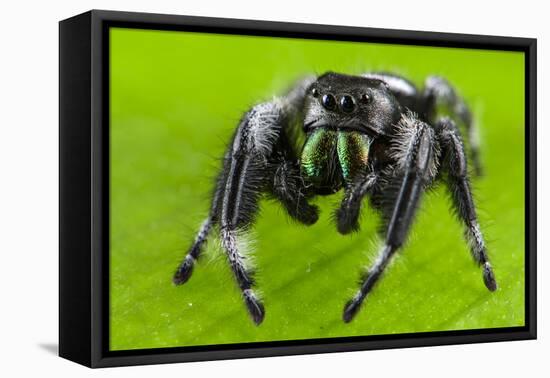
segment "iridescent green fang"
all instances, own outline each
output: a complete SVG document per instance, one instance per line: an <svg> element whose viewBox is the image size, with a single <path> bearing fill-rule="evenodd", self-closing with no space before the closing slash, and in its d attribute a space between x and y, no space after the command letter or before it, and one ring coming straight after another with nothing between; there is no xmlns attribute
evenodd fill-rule
<svg viewBox="0 0 550 378"><path fill-rule="evenodd" d="M369 136L355 131L339 131L337 141L337 152L344 180L347 182L351 182L358 172L365 172L367 168L369 151L372 140Z"/></svg>
<svg viewBox="0 0 550 378"><path fill-rule="evenodd" d="M320 128L313 130L309 136L303 148L301 158L301 169L303 177L309 181L314 183L321 184L327 183L334 170L331 164L333 160L336 147L336 131Z"/></svg>

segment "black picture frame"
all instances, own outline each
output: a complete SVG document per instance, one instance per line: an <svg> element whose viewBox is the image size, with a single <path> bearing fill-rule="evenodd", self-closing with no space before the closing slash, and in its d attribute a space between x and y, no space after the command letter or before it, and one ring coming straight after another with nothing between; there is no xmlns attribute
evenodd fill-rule
<svg viewBox="0 0 550 378"><path fill-rule="evenodd" d="M317 353L517 340L536 339L536 60L536 39L334 26L213 18L93 10L59 22L59 85L60 160L59 297L59 356L90 367L99 367ZM525 214L526 245L525 326L506 328L336 338L221 345L181 347L119 351L109 351L109 280L109 111L108 30L115 26L120 27L230 34L386 43L412 45L517 51L525 53L525 191L526 195Z"/></svg>

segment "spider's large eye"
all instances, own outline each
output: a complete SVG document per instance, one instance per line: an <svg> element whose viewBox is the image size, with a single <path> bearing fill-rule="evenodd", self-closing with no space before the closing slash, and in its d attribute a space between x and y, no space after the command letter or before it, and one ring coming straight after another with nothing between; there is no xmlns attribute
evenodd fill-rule
<svg viewBox="0 0 550 378"><path fill-rule="evenodd" d="M336 101L333 95L331 94L325 94L322 98L322 104L326 109L331 110L335 109L336 105Z"/></svg>
<svg viewBox="0 0 550 378"><path fill-rule="evenodd" d="M348 95L345 95L341 97L340 101L340 105L343 111L347 113L352 113L355 107L355 103L354 98Z"/></svg>

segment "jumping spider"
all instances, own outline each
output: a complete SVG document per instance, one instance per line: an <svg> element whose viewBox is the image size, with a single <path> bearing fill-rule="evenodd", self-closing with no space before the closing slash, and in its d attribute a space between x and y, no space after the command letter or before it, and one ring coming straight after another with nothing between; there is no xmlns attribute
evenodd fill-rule
<svg viewBox="0 0 550 378"><path fill-rule="evenodd" d="M372 73L356 76L328 72L320 76L303 79L284 96L252 107L242 118L229 145L223 161L223 167L216 181L210 212L173 278L175 284L183 284L190 278L193 267L213 226L218 227L222 244L248 310L254 322L259 325L264 319L264 306L253 290L254 283L251 268L239 247L239 238L252 226L262 195L266 194L278 200L292 218L306 225L313 225L318 219L318 208L307 201L316 195L329 195L344 189L343 199L335 214L337 229L343 235L359 229L358 221L363 197L369 196L371 205L382 214L381 235L385 241L377 258L364 277L356 294L344 307L343 320L348 323L357 313L363 301L380 277L392 257L405 241L422 194L438 180L445 181L458 217L465 227L465 234L475 261L482 267L484 284L492 292L497 286L478 223L469 183L465 150L461 135L454 119L466 128L475 173L480 174L479 150L471 114L465 102L445 79L431 75L425 82L424 88L420 89L403 77L387 73ZM441 106L445 106L452 118L439 116Z"/></svg>

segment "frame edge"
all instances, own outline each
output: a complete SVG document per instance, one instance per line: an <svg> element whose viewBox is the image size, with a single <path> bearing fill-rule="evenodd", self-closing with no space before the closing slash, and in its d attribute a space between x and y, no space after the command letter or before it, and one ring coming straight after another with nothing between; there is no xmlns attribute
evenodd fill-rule
<svg viewBox="0 0 550 378"><path fill-rule="evenodd" d="M91 308L90 232L91 200L90 177L90 90L92 81L90 64L91 52L91 42L90 33L91 11L59 22L59 356L87 366L91 366L90 347L92 341L90 312Z"/></svg>
<svg viewBox="0 0 550 378"><path fill-rule="evenodd" d="M450 33L440 33L357 27L216 18L95 10L85 13L91 15L90 47L91 55L89 61L92 80L90 87L92 108L90 114L92 157L92 202L93 216L91 250L91 261L92 307L88 313L92 315L90 332L92 336L89 366L95 367L182 362L319 353L459 344L536 339L536 124L536 39ZM145 25L166 23L172 27L183 25L213 27L229 30L260 30L264 32L274 29L291 33L299 29L319 38L329 33L342 38L355 35L364 37L384 38L391 43L418 44L456 47L457 43L467 48L483 48L522 51L526 54L526 115L526 129L530 136L526 140L529 146L527 163L530 183L528 202L530 227L528 231L530 244L528 267L530 275L526 283L531 290L527 293L529 311L528 315L529 326L517 331L504 333L496 329L482 335L471 335L427 336L411 339L383 340L358 342L322 343L311 345L288 346L244 347L240 349L230 349L230 344L225 349L200 352L176 352L170 351L124 356L113 356L104 353L106 340L102 340L102 329L109 320L102 317L108 309L102 308L102 287L101 283L103 242L101 238L102 220L106 214L102 213L102 169L105 165L102 155L102 122L105 118L104 109L103 76L105 59L103 55L104 29L109 22L141 23Z"/></svg>

